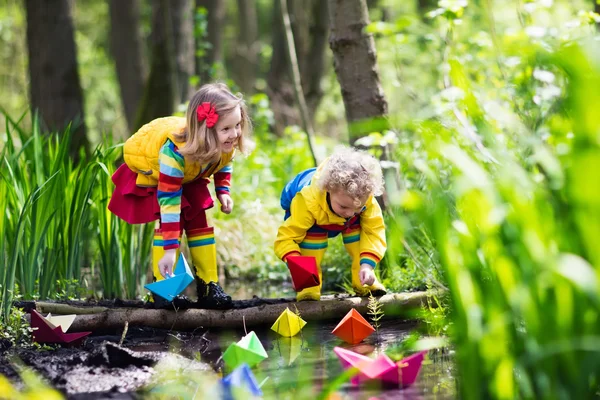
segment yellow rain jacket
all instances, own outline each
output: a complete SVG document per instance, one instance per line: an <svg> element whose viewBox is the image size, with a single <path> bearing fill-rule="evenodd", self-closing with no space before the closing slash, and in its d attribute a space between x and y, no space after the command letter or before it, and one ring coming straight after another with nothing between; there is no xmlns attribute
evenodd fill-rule
<svg viewBox="0 0 600 400"><path fill-rule="evenodd" d="M124 159L129 168L138 174L136 180L137 186L153 187L158 185L159 169L159 151L169 138L179 149L186 144L176 140L174 135L183 132L186 127L186 119L181 117L165 117L156 119L144 125L124 143ZM183 185L201 176L205 178L220 170L233 159L235 151L227 153L222 153L220 161L209 168L185 157Z"/></svg>
<svg viewBox="0 0 600 400"><path fill-rule="evenodd" d="M325 229L330 225L334 225L342 227L346 225L346 219L337 215L331 210L327 200L327 192L318 188L317 184L309 184L303 188L296 194L291 203L290 210L291 216L280 226L274 246L276 255L283 260L289 253L300 253L299 244L303 241L308 230L315 224ZM360 254L369 253L375 255L381 260L385 253L387 247L386 243L385 228L381 209L374 196L370 196L365 204L365 208L359 215L360 227ZM311 180L315 182L320 172L321 166Z"/></svg>

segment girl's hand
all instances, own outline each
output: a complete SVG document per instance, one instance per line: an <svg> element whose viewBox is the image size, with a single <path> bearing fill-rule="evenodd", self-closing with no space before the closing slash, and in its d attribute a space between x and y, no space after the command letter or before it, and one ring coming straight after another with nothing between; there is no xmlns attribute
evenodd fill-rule
<svg viewBox="0 0 600 400"><path fill-rule="evenodd" d="M230 195L226 194L219 194L217 197L221 204L221 211L226 214L230 214L232 212L233 206L233 201Z"/></svg>
<svg viewBox="0 0 600 400"><path fill-rule="evenodd" d="M167 275L173 275L173 267L175 263L176 259L176 249L169 249L165 251L164 256L159 260L158 265L159 270L162 276L166 279Z"/></svg>
<svg viewBox="0 0 600 400"><path fill-rule="evenodd" d="M375 276L374 271L372 266L368 264L361 264L359 272L359 278L362 285L366 285L368 286L372 285L375 281Z"/></svg>

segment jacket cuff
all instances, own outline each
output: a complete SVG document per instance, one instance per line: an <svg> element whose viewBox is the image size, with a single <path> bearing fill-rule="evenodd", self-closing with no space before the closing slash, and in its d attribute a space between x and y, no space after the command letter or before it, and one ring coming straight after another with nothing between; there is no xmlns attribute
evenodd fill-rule
<svg viewBox="0 0 600 400"><path fill-rule="evenodd" d="M227 186L217 186L215 189L215 191L217 195L222 194L230 194L230 188Z"/></svg>
<svg viewBox="0 0 600 400"><path fill-rule="evenodd" d="M282 257L282 260L285 262L287 262L287 257L292 256L301 256L301 253L297 251L294 250L287 253Z"/></svg>
<svg viewBox="0 0 600 400"><path fill-rule="evenodd" d="M379 257L372 253L366 252L362 252L360 255L360 264L367 264L371 266L374 269L381 260Z"/></svg>
<svg viewBox="0 0 600 400"><path fill-rule="evenodd" d="M164 250L177 249L180 247L179 244L180 243L166 244L165 242L165 245L163 247Z"/></svg>

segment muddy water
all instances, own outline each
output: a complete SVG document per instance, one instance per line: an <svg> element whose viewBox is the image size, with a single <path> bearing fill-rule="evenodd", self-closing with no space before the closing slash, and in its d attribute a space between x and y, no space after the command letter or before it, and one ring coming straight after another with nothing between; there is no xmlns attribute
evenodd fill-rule
<svg viewBox="0 0 600 400"><path fill-rule="evenodd" d="M331 333L337 323L310 323L303 329L302 334L292 338L284 338L267 329L255 330L269 357L253 369L258 382L263 384L262 388L267 398L286 399L316 399L319 393L336 377L343 371L333 351L334 346L341 346L360 353L373 356L398 346L415 327L414 323L398 321L384 321L378 336L374 334L358 345L345 345ZM347 383L343 384L332 398L349 399L434 399L454 398L454 383L450 358L444 351L436 350L430 352L428 359L424 363L419 378L414 386L403 390L398 389L384 390L378 387L354 387ZM141 343L131 346L131 350L144 351L164 351L176 349L177 353L187 358L198 358L198 351L203 362L207 362L216 369L222 368L223 364L220 358L227 345L240 339L244 333L242 330L228 332L209 332L201 336L190 338L172 336L163 342Z"/></svg>
<svg viewBox="0 0 600 400"><path fill-rule="evenodd" d="M201 329L191 332L179 332L146 328L130 328L121 347L115 344L121 340L121 332L107 332L89 337L83 345L75 348L61 348L45 351L38 351L15 348L4 351L0 348L0 372L18 385L20 381L12 360L15 356L39 373L52 385L73 399L95 399L114 398L125 399L144 398L162 384L157 385L159 371L166 365L173 369L180 369L185 377L200 377L200 383L192 382L187 387L189 398L195 393L189 387L198 389L200 393L217 393L205 386L207 380L215 384L223 369L222 353L232 343L237 341L244 335L244 331L208 331ZM252 370L261 384L266 398L300 400L317 398L343 370L333 351L334 346L342 346L359 353L372 356L395 349L416 329L416 323L397 320L383 320L378 335L374 334L355 346L345 345L331 333L338 321L308 323L297 337L285 338L265 328L255 330L269 357ZM454 398L453 366L448 351L430 350L415 386L402 390L396 389L387 390L377 387L354 387L347 383L342 383L328 399L437 399ZM254 295L269 297L294 295L291 287L277 285L272 287L246 285L238 288L230 287L226 288L234 299L249 299ZM219 399L218 394L208 394L197 398Z"/></svg>
<svg viewBox="0 0 600 400"><path fill-rule="evenodd" d="M211 380L215 383L223 368L221 356L226 347L244 335L243 331L218 332L214 331L177 332L144 328L131 328L122 346L117 345L121 337L120 333L92 336L80 347L55 349L43 351L14 348L0 354L0 372L14 382L21 384L13 360L16 355L22 364L30 366L49 383L73 399L95 399L114 398L125 399L144 398L157 387L157 373L165 364L182 372L184 379L201 378L199 383L187 384L189 396L195 391L216 393L204 383ZM398 321L383 321L378 335L373 334L362 343L354 346L346 346L330 332L337 323L309 323L297 337L285 338L265 328L255 330L269 357L253 369L258 381L263 383L262 387L266 398L283 399L315 399L343 371L332 350L336 346L342 346L363 354L375 355L398 346L415 328L414 323ZM386 390L376 387L352 387L348 382L336 389L332 399L441 399L454 397L453 371L449 356L438 350L431 351L414 386L404 390ZM197 397L218 400L217 395Z"/></svg>

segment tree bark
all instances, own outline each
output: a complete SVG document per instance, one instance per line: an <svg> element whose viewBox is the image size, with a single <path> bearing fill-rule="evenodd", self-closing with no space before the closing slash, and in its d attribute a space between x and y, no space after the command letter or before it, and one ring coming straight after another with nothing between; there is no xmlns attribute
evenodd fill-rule
<svg viewBox="0 0 600 400"><path fill-rule="evenodd" d="M303 90L306 92L308 80L306 78L307 72L312 66L312 60L308 60L310 42L311 12L314 5L320 0L287 0L286 4L288 7L288 13L293 34L295 50L298 57L298 63L299 69L302 75Z"/></svg>
<svg viewBox="0 0 600 400"><path fill-rule="evenodd" d="M301 121L301 117L295 106L293 83L289 73L290 68L285 39L285 31L282 23L281 12L281 5L279 0L273 0L272 49L272 57L267 82L267 90L274 115L275 123L272 129L280 137L285 127L291 125L298 125ZM311 68L311 63L307 61L308 43L308 27L306 5L313 3L305 0L287 0L286 5L288 6L289 16L294 38L294 43L298 59L301 76L305 77L307 66ZM307 90L307 81L303 78L303 91Z"/></svg>
<svg viewBox="0 0 600 400"><path fill-rule="evenodd" d="M420 17L424 22L428 23L432 20L431 19L427 17L427 13L433 10L437 5L437 1L433 0L417 0L417 10Z"/></svg>
<svg viewBox="0 0 600 400"><path fill-rule="evenodd" d="M175 64L175 57L171 26L171 10L169 6L169 0L157 0L153 3L152 29L151 36L151 63L149 76L144 89L144 93L136 119L134 131L138 129L144 124L156 118L171 115L175 108L178 95L177 74Z"/></svg>
<svg viewBox="0 0 600 400"><path fill-rule="evenodd" d="M194 74L195 64L195 57L193 23L193 4L192 0L170 0L169 4L171 19L172 36L175 58L175 69L177 77L176 90L176 105L186 102L191 95L192 89L190 85L190 78Z"/></svg>
<svg viewBox="0 0 600 400"><path fill-rule="evenodd" d="M317 108L323 95L321 85L321 81L325 72L325 64L327 44L327 40L329 32L329 9L328 2L319 0L313 3L311 23L309 31L310 35L311 43L306 59L310 61L305 71L305 96L312 122L314 120L314 115Z"/></svg>
<svg viewBox="0 0 600 400"><path fill-rule="evenodd" d="M314 133L311 120L305 98L301 80L301 76L294 42L294 38L287 8L287 0L280 0L280 4L286 40L286 46L288 54L288 58L290 69L290 73L292 77L295 97L300 114L304 131L306 132L308 145L312 156L315 168L318 164L318 162L315 151L316 146L314 140Z"/></svg>
<svg viewBox="0 0 600 400"><path fill-rule="evenodd" d="M110 0L109 7L111 25L110 38L111 51L115 61L121 96L128 126L130 131L134 129L136 115L143 93L147 75L147 67L144 56L144 45L142 39L140 27L140 0Z"/></svg>
<svg viewBox="0 0 600 400"><path fill-rule="evenodd" d="M356 140L366 134L375 130L381 131L387 129L387 123L385 117L387 113L387 103L380 83L377 69L375 45L372 35L365 33L364 28L369 22L367 7L365 0L329 0L330 12L330 46L334 55L334 66L340 86L345 107L347 121L349 125L350 143L354 144Z"/></svg>
<svg viewBox="0 0 600 400"><path fill-rule="evenodd" d="M267 76L267 91L270 101L270 105L274 115L274 123L271 129L278 136L282 136L285 127L289 125L296 124L299 120L297 112L293 107L294 98L288 75L289 71L288 64L288 59L286 55L285 39L282 19L281 18L281 6L279 0L273 0L272 19L272 54L270 64L269 72Z"/></svg>
<svg viewBox="0 0 600 400"><path fill-rule="evenodd" d="M200 326L207 328L239 328L273 324L286 307L293 311L298 310L304 321L314 321L340 319L354 308L364 316L368 316L368 298L328 296L323 296L319 302L297 302L292 299L283 299L254 307L225 310L192 309L182 310L168 310L136 308L108 308L94 307L94 313L90 312L89 307L80 307L58 303L42 302L35 302L35 308L39 313L66 314L78 314L69 331L71 332L84 331L94 331L100 329L122 329L127 321L129 326L145 326L169 329L194 329ZM409 316L410 312L427 304L428 297L435 296L435 292L415 292L411 293L387 294L376 299L381 303L385 318L398 318L398 316Z"/></svg>
<svg viewBox="0 0 600 400"><path fill-rule="evenodd" d="M594 3L594 12L598 14L600 14L600 2L599 4L596 0L592 0ZM600 31L600 22L599 22L595 24L598 31Z"/></svg>
<svg viewBox="0 0 600 400"><path fill-rule="evenodd" d="M236 50L238 62L235 63L235 72L238 77L237 81L245 95L249 95L253 93L255 85L258 63L258 25L255 0L238 0L238 24L239 28L238 33L238 45Z"/></svg>
<svg viewBox="0 0 600 400"><path fill-rule="evenodd" d="M208 83L216 78L214 68L215 64L223 64L222 33L226 11L226 2L223 0L196 0L196 8L202 7L207 10L207 30L205 38L196 38L196 40L206 40L210 45L207 50L204 57L198 57L196 61L196 73L200 78L200 84Z"/></svg>
<svg viewBox="0 0 600 400"><path fill-rule="evenodd" d="M78 70L72 18L68 0L48 0L40 2L35 0L26 0L25 4L27 19L27 40L29 60L30 90L31 107L38 111L44 131L62 131L71 122L72 139L70 146L70 153L77 159L81 148L88 152L89 143L87 138L84 111L83 97Z"/></svg>

